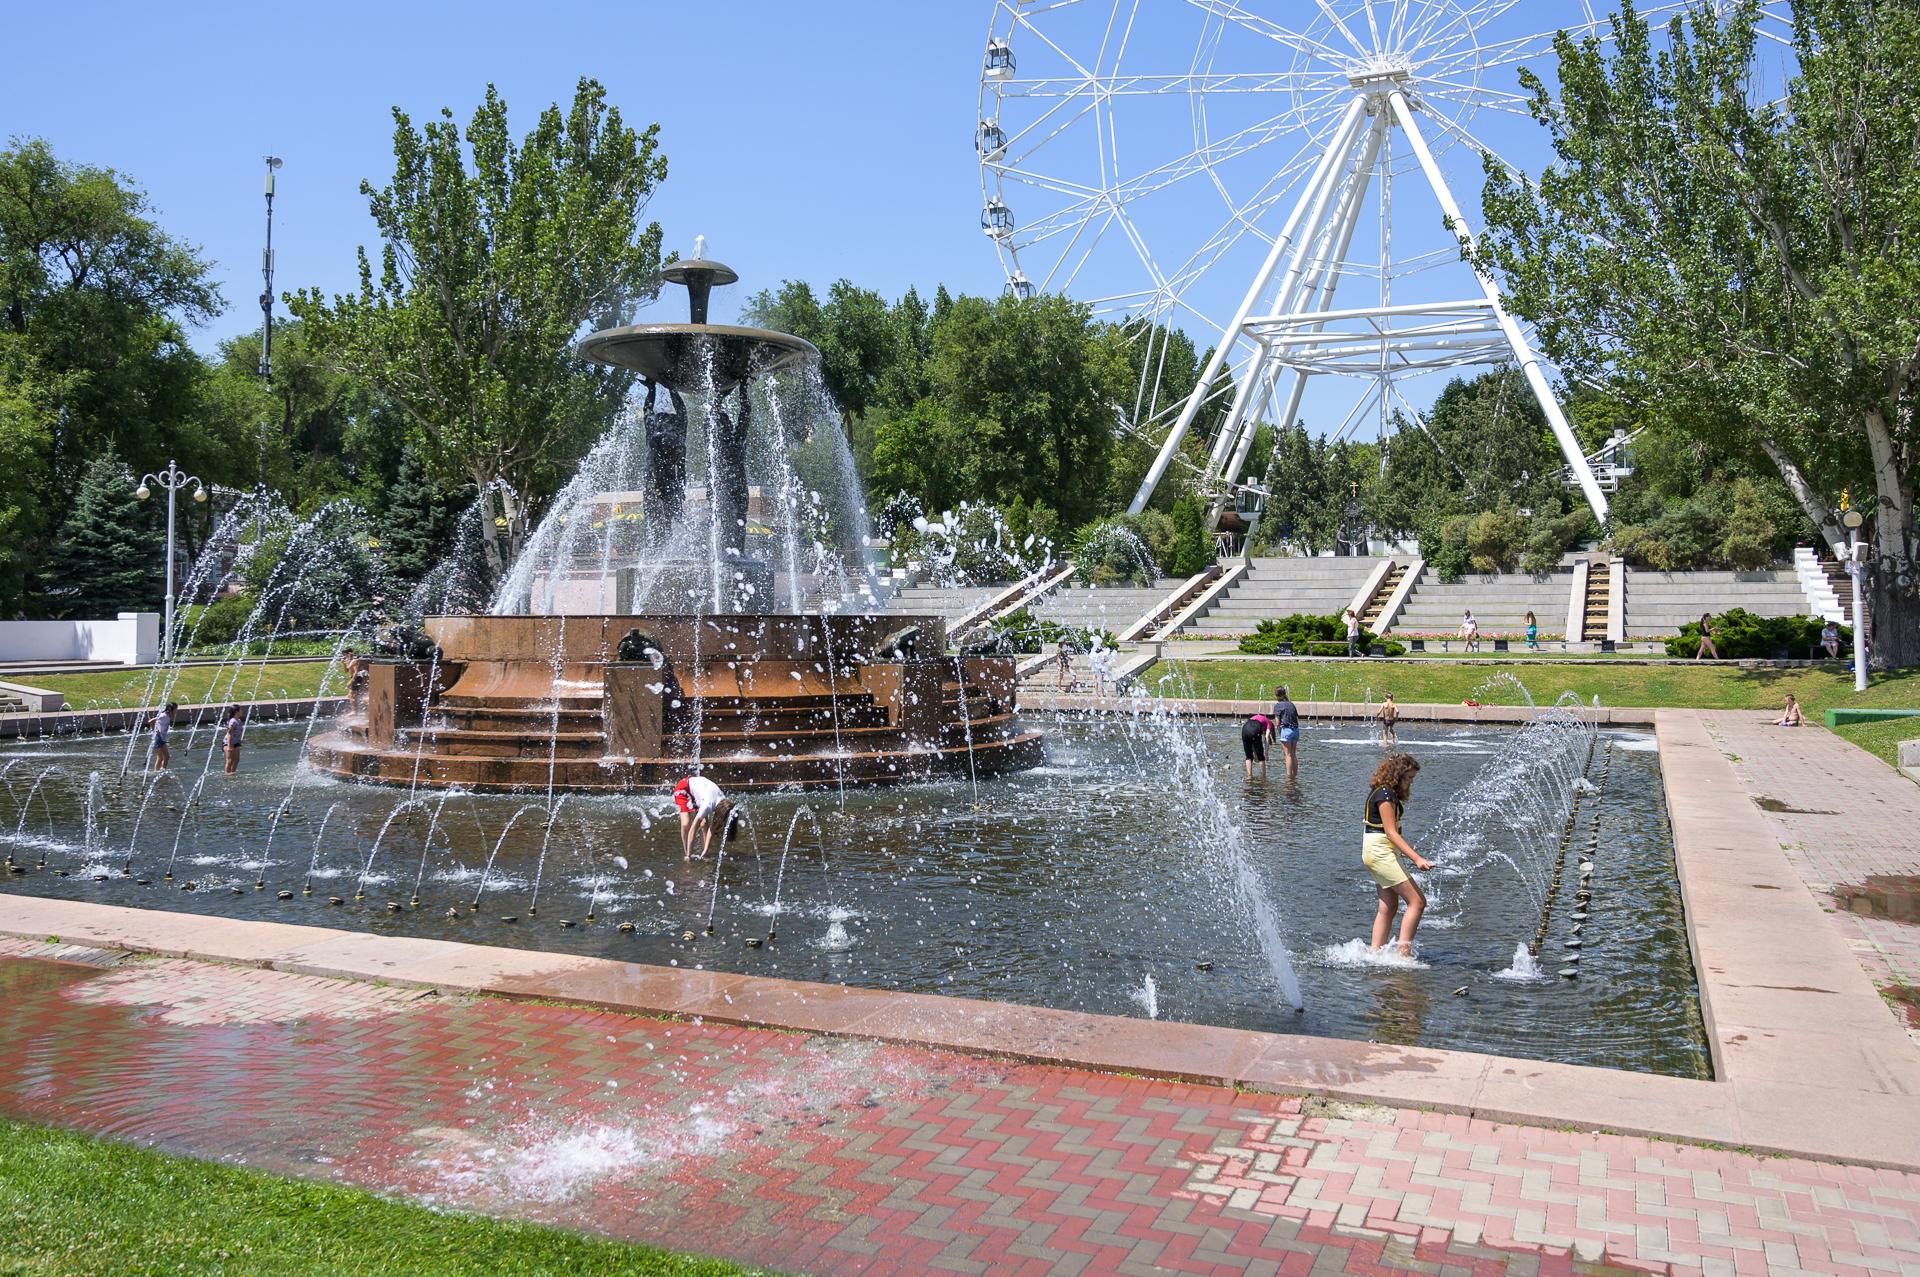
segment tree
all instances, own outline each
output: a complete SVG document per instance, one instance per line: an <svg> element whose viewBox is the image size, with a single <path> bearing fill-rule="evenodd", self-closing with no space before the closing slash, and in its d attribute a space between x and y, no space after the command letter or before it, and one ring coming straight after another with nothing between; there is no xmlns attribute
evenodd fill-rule
<svg viewBox="0 0 1920 1277"><path fill-rule="evenodd" d="M134 474L112 454L93 459L84 471L48 568L50 592L65 615L109 618L123 611L152 610L161 600L162 590L156 572L162 547L152 528L152 516L137 496Z"/></svg>
<svg viewBox="0 0 1920 1277"><path fill-rule="evenodd" d="M1171 515L1174 528L1173 550L1163 568L1167 574L1175 577L1188 578L1206 570L1215 560L1214 546L1206 525L1205 513L1198 498L1190 493L1175 500Z"/></svg>
<svg viewBox="0 0 1920 1277"><path fill-rule="evenodd" d="M403 451L394 480L386 490L380 536L383 560L394 574L407 582L417 582L438 565L452 544L459 515L459 502L429 478L416 453L410 448Z"/></svg>
<svg viewBox="0 0 1920 1277"><path fill-rule="evenodd" d="M197 250L162 232L142 191L114 171L61 161L42 140L18 140L0 152L0 437L7 465L0 479L0 608L18 612L52 543L51 513L60 503L44 495L75 492L91 463L113 451L142 469L162 467L171 453L191 457L201 431L199 389L204 365L185 342L183 328L216 315L222 303Z"/></svg>
<svg viewBox="0 0 1920 1277"><path fill-rule="evenodd" d="M1793 51L1798 71L1780 105L1754 94L1756 2L1745 0L1721 13L1704 1L1668 25L1664 52L1630 2L1622 4L1611 57L1594 41L1557 40L1559 101L1530 75L1533 114L1549 131L1557 160L1535 183L1489 168L1482 259L1501 276L1514 309L1536 323L1543 346L1572 375L1602 381L1617 395L1689 430L1764 453L1779 471L1805 515L1837 549L1842 539L1830 498L1848 485L1872 492L1871 650L1879 666L1920 663L1920 578L1915 567L1914 418L1920 380L1920 125L1920 9L1905 0L1795 0Z"/></svg>
<svg viewBox="0 0 1920 1277"><path fill-rule="evenodd" d="M463 133L449 110L420 130L396 107L394 179L383 189L361 184L382 241L378 273L362 247L359 292L327 301L314 289L287 298L324 360L359 377L407 415L430 473L443 481L464 481L479 490L494 571L503 571L513 549L494 533L503 524L512 542L524 523L520 503L541 501L622 409L633 375L576 359L570 348L584 326L614 325L658 287L662 235L658 222L641 225L640 215L667 168L657 149L657 126L629 129L596 80L581 79L568 112L550 105L524 140L513 141L505 103L491 84Z"/></svg>

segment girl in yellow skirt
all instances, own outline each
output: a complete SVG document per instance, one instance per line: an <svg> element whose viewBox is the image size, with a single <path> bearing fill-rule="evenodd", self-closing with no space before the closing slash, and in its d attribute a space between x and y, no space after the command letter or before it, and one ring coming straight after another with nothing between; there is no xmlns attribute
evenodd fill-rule
<svg viewBox="0 0 1920 1277"><path fill-rule="evenodd" d="M1416 852L1401 831L1401 815L1419 765L1408 753L1392 753L1382 760L1373 775L1365 809L1362 860L1377 885L1378 908L1372 929L1371 946L1376 952L1386 945L1402 900L1407 906L1400 925L1398 947L1401 956L1411 958L1414 938L1427 902L1423 892L1402 867L1397 853L1404 853L1417 869L1430 870L1435 866Z"/></svg>

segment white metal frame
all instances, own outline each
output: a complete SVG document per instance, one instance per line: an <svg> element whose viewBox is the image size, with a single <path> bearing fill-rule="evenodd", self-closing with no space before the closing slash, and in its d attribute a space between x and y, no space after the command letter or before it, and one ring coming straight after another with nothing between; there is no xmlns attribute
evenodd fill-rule
<svg viewBox="0 0 1920 1277"><path fill-rule="evenodd" d="M1514 71L1550 61L1553 34L1517 25L1543 16L1536 0L998 0L995 0L989 38L1016 50L1029 72L982 70L977 129L994 140L979 150L983 208L997 201L1013 211L1012 226L989 233L1011 289L1070 292L1103 316L1130 320L1146 346L1128 428L1158 444L1158 453L1130 508L1143 509L1203 413L1232 394L1199 478L1224 500L1240 478L1261 420L1295 421L1311 376L1358 378L1365 384L1339 434L1376 412L1383 435L1396 409L1411 411L1396 382L1438 370L1488 364L1517 365L1542 408L1587 501L1603 518L1608 502L1552 393L1548 372L1489 278L1478 276L1478 296L1440 303L1395 303L1395 283L1435 269L1459 268L1467 226L1435 154L1456 144L1505 164L1473 131L1478 112L1529 114ZM1141 163L1128 145L1125 111L1156 96L1184 101L1194 122L1191 150ZM1221 211L1176 257L1162 257L1145 210L1177 190L1217 193ZM1201 284L1250 237L1267 247L1231 318L1206 313ZM1447 243L1430 232L1432 213L1395 236L1393 177L1418 172L1461 242ZM1168 332L1178 327L1215 349L1191 395L1170 397L1163 386ZM1573 36L1611 37L1604 0L1568 0L1548 16ZM1199 39L1184 68L1168 62L1166 32L1149 26L1185 15L1199 21ZM1370 195L1378 199L1379 260L1358 261L1350 249ZM1376 281L1371 306L1334 305L1342 280ZM1787 0L1765 0L1765 35L1785 44ZM1662 0L1641 7L1656 22L1688 6L1685 0ZM1237 110L1224 123L1215 107L1231 101Z"/></svg>

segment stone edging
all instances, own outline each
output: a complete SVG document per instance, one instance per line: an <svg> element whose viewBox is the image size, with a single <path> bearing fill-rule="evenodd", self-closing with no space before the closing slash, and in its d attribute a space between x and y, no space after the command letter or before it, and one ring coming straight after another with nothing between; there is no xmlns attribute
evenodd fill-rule
<svg viewBox="0 0 1920 1277"><path fill-rule="evenodd" d="M133 730L145 726L153 708L117 708L0 715L0 740L28 740ZM312 716L317 705L321 717L339 713L346 706L346 697L330 697L256 701L224 702L217 704L181 706L181 726L210 725L226 704L237 703L245 707L249 722L298 720Z"/></svg>

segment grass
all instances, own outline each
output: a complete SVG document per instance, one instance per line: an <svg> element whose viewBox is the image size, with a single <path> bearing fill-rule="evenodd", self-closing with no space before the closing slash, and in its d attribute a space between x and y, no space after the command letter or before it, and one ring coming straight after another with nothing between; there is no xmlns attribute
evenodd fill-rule
<svg viewBox="0 0 1920 1277"><path fill-rule="evenodd" d="M1528 664L1510 661L1350 663L1229 659L1170 658L1178 682L1166 685L1204 697L1262 698L1284 683L1296 699L1334 700L1345 702L1378 701L1388 690L1402 703L1456 704L1469 697L1488 704L1519 704L1520 696L1504 679L1488 684L1501 671L1519 680L1537 703L1546 704L1567 690L1609 706L1780 710L1788 692L1800 699L1806 718L1815 722L1829 706L1908 708L1920 706L1920 670L1874 676L1866 692L1854 693L1850 673L1818 668L1754 669L1715 665ZM1892 763L1899 739L1920 736L1920 723L1880 722L1843 727L1836 733Z"/></svg>
<svg viewBox="0 0 1920 1277"><path fill-rule="evenodd" d="M167 698L182 704L302 698L320 695L328 661L264 664L254 662L239 666L183 666ZM143 669L120 669L107 671L40 675L24 674L12 681L65 694L68 709L150 707L145 702L158 698L165 689L156 684L149 690L150 671ZM338 670L325 692L336 695L344 690L345 673Z"/></svg>
<svg viewBox="0 0 1920 1277"><path fill-rule="evenodd" d="M185 1272L261 1275L408 1274L414 1277L479 1277L484 1274L635 1274L644 1277L732 1277L764 1271L516 1222L430 1209L352 1188L279 1178L260 1172L163 1154L68 1132L0 1120L0 1273L10 1277L88 1277Z"/></svg>

